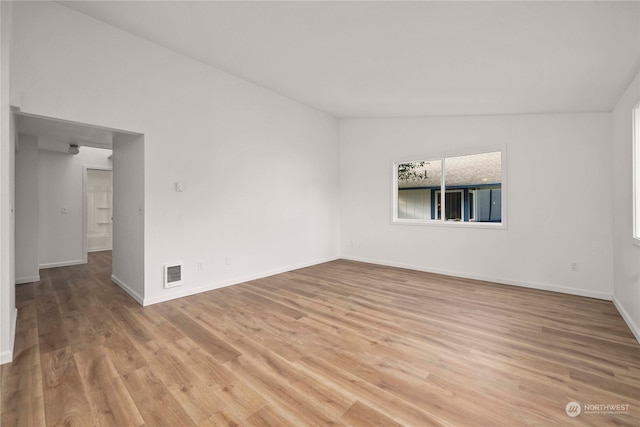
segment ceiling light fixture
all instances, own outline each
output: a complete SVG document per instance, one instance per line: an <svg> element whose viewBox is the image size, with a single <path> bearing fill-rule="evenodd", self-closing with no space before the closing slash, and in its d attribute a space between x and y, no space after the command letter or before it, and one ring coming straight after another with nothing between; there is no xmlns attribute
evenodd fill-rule
<svg viewBox="0 0 640 427"><path fill-rule="evenodd" d="M77 155L79 152L79 148L78 144L69 144L68 152L73 155Z"/></svg>

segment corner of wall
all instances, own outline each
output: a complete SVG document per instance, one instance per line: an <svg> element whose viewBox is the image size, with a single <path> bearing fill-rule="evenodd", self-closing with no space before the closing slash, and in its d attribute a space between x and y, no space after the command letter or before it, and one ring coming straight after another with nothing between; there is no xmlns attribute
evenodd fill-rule
<svg viewBox="0 0 640 427"><path fill-rule="evenodd" d="M614 295L612 299L616 308L623 318L627 324L627 325L635 337L640 344L640 328L633 320L629 314L621 303Z"/></svg>
<svg viewBox="0 0 640 427"><path fill-rule="evenodd" d="M17 312L15 305L13 234L13 196L14 192L13 165L15 155L13 117L10 104L10 51L12 32L12 2L0 2L0 151L0 184L1 188L0 209L0 363L5 363L12 360Z"/></svg>
<svg viewBox="0 0 640 427"><path fill-rule="evenodd" d="M13 355L15 343L15 333L17 321L18 311L15 307L11 321L11 329L14 333L10 341L10 347L0 352L0 365L14 361L13 360Z"/></svg>
<svg viewBox="0 0 640 427"><path fill-rule="evenodd" d="M640 248L633 243L632 235L633 231L633 161L633 127L632 110L640 100L640 71L618 100L612 112L613 136L613 186L612 190L614 207L613 228L613 251L612 255L614 260L613 283L613 301L620 314L636 338L640 343L640 266L637 261L640 254Z"/></svg>
<svg viewBox="0 0 640 427"><path fill-rule="evenodd" d="M145 305L144 300L145 299L129 286L114 275L112 275L111 280L116 284L134 299L135 301L144 306Z"/></svg>

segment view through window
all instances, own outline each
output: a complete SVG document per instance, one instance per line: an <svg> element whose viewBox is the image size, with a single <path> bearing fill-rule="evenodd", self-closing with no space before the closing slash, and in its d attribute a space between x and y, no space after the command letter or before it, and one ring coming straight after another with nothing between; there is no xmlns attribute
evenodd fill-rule
<svg viewBox="0 0 640 427"><path fill-rule="evenodd" d="M395 182L395 197L394 222L437 222L488 223L503 224L503 150L482 153L429 159L394 164Z"/></svg>

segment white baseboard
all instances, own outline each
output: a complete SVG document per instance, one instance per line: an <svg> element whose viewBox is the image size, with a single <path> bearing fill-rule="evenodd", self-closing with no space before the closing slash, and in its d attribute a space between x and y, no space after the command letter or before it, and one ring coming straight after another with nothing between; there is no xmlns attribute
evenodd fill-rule
<svg viewBox="0 0 640 427"><path fill-rule="evenodd" d="M14 310L13 316L11 320L11 343L10 348L0 352L0 365L7 363L12 362L15 343L15 332L16 330L18 311L16 307Z"/></svg>
<svg viewBox="0 0 640 427"><path fill-rule="evenodd" d="M615 296L600 292L596 292L542 283L530 282L493 277L460 273L456 272L425 268L411 265L389 262L378 260L343 256L342 259L408 269L413 270L464 278L486 281L501 284L517 286L535 289L544 290L599 299L612 301L623 319L628 326L635 338L640 344L640 325L636 324L620 302Z"/></svg>
<svg viewBox="0 0 640 427"><path fill-rule="evenodd" d="M13 356L13 349L5 351L4 350L1 354L0 352L0 365L12 362Z"/></svg>
<svg viewBox="0 0 640 427"><path fill-rule="evenodd" d="M340 258L336 256L319 259L309 262L287 267L272 270L257 274L242 277L223 282L192 288L175 289L175 288L166 290L171 292L164 295L151 298L146 298L142 306L147 306L167 301L192 295L217 289L242 283L267 277L319 264L336 260Z"/></svg>
<svg viewBox="0 0 640 427"><path fill-rule="evenodd" d="M105 247L101 248L91 248L86 251L88 252L95 252L108 251L112 251L112 247Z"/></svg>
<svg viewBox="0 0 640 427"><path fill-rule="evenodd" d="M86 264L86 260L76 260L72 261L67 261L50 263L42 264L39 265L39 269L55 268L59 267L63 267L77 265Z"/></svg>
<svg viewBox="0 0 640 427"><path fill-rule="evenodd" d="M15 283L16 285L29 283L38 282L41 280L39 275L35 276L30 276L26 277L18 278L15 279Z"/></svg>
<svg viewBox="0 0 640 427"><path fill-rule="evenodd" d="M544 283L523 281L505 278L480 275L428 268L407 264L398 263L379 260L354 257L347 256L343 256L342 259L407 269L431 273L490 282L500 284L516 286L534 289L551 291L568 294L588 297L605 300L612 301L612 296L606 293L566 287Z"/></svg>
<svg viewBox="0 0 640 427"><path fill-rule="evenodd" d="M116 276L112 275L111 280L121 288L135 300L139 303L139 304L144 305L144 298L131 288L122 281L117 278Z"/></svg>
<svg viewBox="0 0 640 427"><path fill-rule="evenodd" d="M636 324L620 302L614 295L613 297L613 302L623 319L626 323L638 342L640 343L640 327Z"/></svg>

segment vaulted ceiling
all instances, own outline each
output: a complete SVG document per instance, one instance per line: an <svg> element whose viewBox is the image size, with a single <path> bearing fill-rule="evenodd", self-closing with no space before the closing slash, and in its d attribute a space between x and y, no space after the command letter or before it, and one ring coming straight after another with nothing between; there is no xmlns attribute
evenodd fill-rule
<svg viewBox="0 0 640 427"><path fill-rule="evenodd" d="M62 2L65 6L338 117L383 117L445 115L547 113L609 111L640 68L640 4L636 2L588 1L547 2L485 1L460 2L444 1L367 1L233 2L208 1Z"/></svg>

